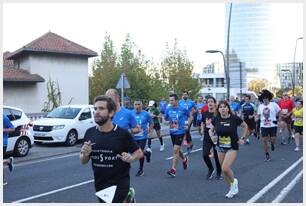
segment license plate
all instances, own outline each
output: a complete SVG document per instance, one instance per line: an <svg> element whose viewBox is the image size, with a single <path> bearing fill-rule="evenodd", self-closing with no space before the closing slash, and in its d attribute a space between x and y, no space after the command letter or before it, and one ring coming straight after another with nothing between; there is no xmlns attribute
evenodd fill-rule
<svg viewBox="0 0 306 206"><path fill-rule="evenodd" d="M34 136L43 137L47 136L46 135L45 133L34 133Z"/></svg>

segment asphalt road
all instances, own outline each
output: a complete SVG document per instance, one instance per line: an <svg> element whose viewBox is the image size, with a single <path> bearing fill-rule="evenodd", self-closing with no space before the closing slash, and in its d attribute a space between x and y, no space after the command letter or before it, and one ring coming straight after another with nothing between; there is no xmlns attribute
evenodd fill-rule
<svg viewBox="0 0 306 206"><path fill-rule="evenodd" d="M154 140L152 144L153 150L152 159L150 163L145 163L144 172L146 173L141 177L135 177L138 167L138 162L134 162L130 171L131 179L131 185L136 189L136 198L138 203L244 203L250 200L264 188L265 188L291 166L303 157L303 152L293 152L294 145L280 145L279 138L275 151L271 153L271 162L264 162L264 155L261 142L253 137L251 139L251 144L240 146L239 154L232 168L239 181L239 194L232 199L226 199L224 196L229 189L224 180L205 180L207 169L202 159L202 143L197 132L193 132L194 145L193 152L190 156L190 163L187 171L183 169L180 161L178 165L176 178L169 177L165 172L170 168L172 152L172 147L169 138L165 138L166 147L164 152L159 152L159 142ZM9 184L3 187L3 201L6 203L12 202L43 203L93 203L97 202L94 193L93 176L90 164L85 165L81 165L79 161L78 153L71 153L66 155L55 157L17 163L14 171L10 173L5 169L6 178ZM269 203L276 199L302 170L303 162L301 161L269 190L262 192L262 195L255 201ZM303 203L303 179L301 177L281 202L296 203Z"/></svg>

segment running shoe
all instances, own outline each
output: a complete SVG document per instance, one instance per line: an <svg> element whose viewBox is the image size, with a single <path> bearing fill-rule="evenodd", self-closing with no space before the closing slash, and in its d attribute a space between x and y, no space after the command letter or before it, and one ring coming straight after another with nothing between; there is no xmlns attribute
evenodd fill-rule
<svg viewBox="0 0 306 206"><path fill-rule="evenodd" d="M300 151L299 150L299 147L297 147L293 150L296 152Z"/></svg>
<svg viewBox="0 0 306 206"><path fill-rule="evenodd" d="M144 171L141 169L139 169L136 175L137 176L143 176L144 175Z"/></svg>
<svg viewBox="0 0 306 206"><path fill-rule="evenodd" d="M291 136L289 136L287 140L287 142L289 145L292 141L293 140Z"/></svg>
<svg viewBox="0 0 306 206"><path fill-rule="evenodd" d="M167 174L171 176L171 177L175 177L176 175L176 169L175 168L171 168L171 169L167 171Z"/></svg>
<svg viewBox="0 0 306 206"><path fill-rule="evenodd" d="M287 144L285 140L282 140L281 145L286 145Z"/></svg>
<svg viewBox="0 0 306 206"><path fill-rule="evenodd" d="M9 171L12 172L14 168L14 162L13 164L14 158L13 157L9 157L10 162L8 164Z"/></svg>
<svg viewBox="0 0 306 206"><path fill-rule="evenodd" d="M250 138L246 139L246 144L248 144L249 145L250 143L249 139Z"/></svg>
<svg viewBox="0 0 306 206"><path fill-rule="evenodd" d="M136 203L135 195L135 191L134 188L130 187L127 197L127 203Z"/></svg>
<svg viewBox="0 0 306 206"><path fill-rule="evenodd" d="M209 170L206 176L207 181L208 180L213 178L213 174L215 173L215 170Z"/></svg>
<svg viewBox="0 0 306 206"><path fill-rule="evenodd" d="M273 143L271 143L271 150L274 151L275 149L275 147Z"/></svg>
<svg viewBox="0 0 306 206"><path fill-rule="evenodd" d="M151 158L152 150L149 148L147 148L145 152L144 153L145 157L146 155L146 160L149 164Z"/></svg>
<svg viewBox="0 0 306 206"><path fill-rule="evenodd" d="M270 156L267 152L266 157L264 161L266 161L266 162L271 160L270 157Z"/></svg>
<svg viewBox="0 0 306 206"><path fill-rule="evenodd" d="M232 182L230 188L229 192L225 195L227 198L232 198L236 195L237 195L239 191L238 186L238 180L235 178L233 184Z"/></svg>
<svg viewBox="0 0 306 206"><path fill-rule="evenodd" d="M217 180L222 180L223 178L224 177L220 174L217 174L215 178Z"/></svg>
<svg viewBox="0 0 306 206"><path fill-rule="evenodd" d="M164 144L163 144L161 145L160 146L160 152L164 151Z"/></svg>
<svg viewBox="0 0 306 206"><path fill-rule="evenodd" d="M187 156L186 155L183 161L183 169L186 170L188 166L188 160L189 160Z"/></svg>
<svg viewBox="0 0 306 206"><path fill-rule="evenodd" d="M8 184L9 183L5 180L3 180L3 186Z"/></svg>

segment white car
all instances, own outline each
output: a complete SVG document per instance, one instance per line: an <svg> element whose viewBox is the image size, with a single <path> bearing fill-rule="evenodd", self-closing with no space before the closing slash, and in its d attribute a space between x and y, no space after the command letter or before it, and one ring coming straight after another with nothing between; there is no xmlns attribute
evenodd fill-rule
<svg viewBox="0 0 306 206"><path fill-rule="evenodd" d="M96 125L94 118L94 109L93 105L64 105L66 106L61 106L55 109L48 114L46 118L40 119L33 122L33 129L34 139L35 143L65 143L65 145L70 146L75 145L78 140L83 139L86 131L90 128Z"/></svg>
<svg viewBox="0 0 306 206"><path fill-rule="evenodd" d="M15 132L9 134L7 149L7 152L17 156L26 156L29 152L30 149L34 143L34 139L33 134L30 129L28 129L30 121L30 120L23 111L22 109L13 107L5 106L3 106L3 113L8 117L15 128Z"/></svg>

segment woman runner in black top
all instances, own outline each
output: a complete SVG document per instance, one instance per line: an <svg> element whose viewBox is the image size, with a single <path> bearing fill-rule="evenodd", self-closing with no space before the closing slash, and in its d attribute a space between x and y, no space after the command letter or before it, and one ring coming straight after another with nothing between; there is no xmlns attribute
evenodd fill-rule
<svg viewBox="0 0 306 206"><path fill-rule="evenodd" d="M230 185L230 189L226 196L227 198L231 198L238 193L238 179L234 178L234 174L232 170L231 171L231 166L235 160L237 156L239 146L237 144L244 144L248 130L247 124L240 118L232 113L229 105L227 101L222 101L218 104L217 111L217 115L213 120L211 129L209 130L209 134L213 140L213 142L216 142L217 144L218 157L225 177L226 182ZM243 128L243 136L239 139L237 132L237 127L240 126Z"/></svg>
<svg viewBox="0 0 306 206"><path fill-rule="evenodd" d="M113 124L111 119L114 115L116 110L116 106L113 100L107 96L97 96L94 101L95 117L95 122L100 126L93 127L87 130L84 137L85 141L82 147L80 157L81 164L86 164L91 159L94 176L95 189L98 191L109 187L115 185L117 186L112 202L121 203L125 202L130 188L130 178L129 173L130 167L130 163L143 157L143 153L128 131ZM99 198L100 203L105 201Z"/></svg>
<svg viewBox="0 0 306 206"><path fill-rule="evenodd" d="M215 171L209 156L211 149L213 148L214 157L217 170L217 174L216 179L221 179L221 168L217 153L215 146L215 145L210 137L208 132L212 125L212 120L214 117L216 109L216 101L214 97L211 96L207 98L207 100L208 110L203 113L202 115L201 126L202 134L204 134L203 145L202 152L203 150L203 157L204 161L207 165L208 171L206 178L207 180L213 178L213 175Z"/></svg>

